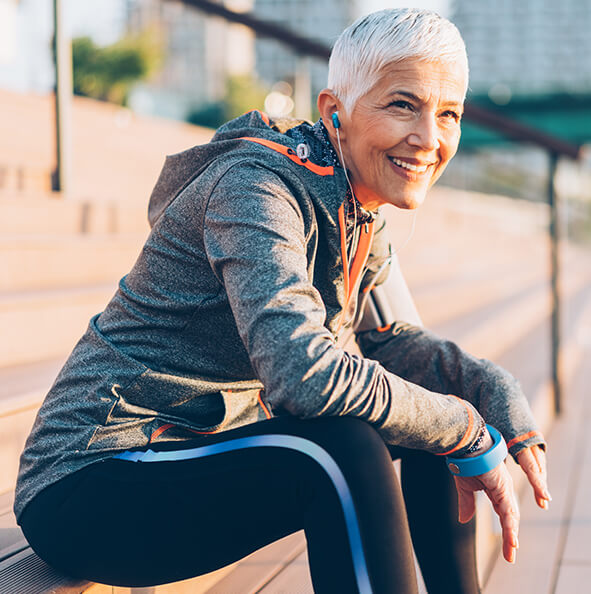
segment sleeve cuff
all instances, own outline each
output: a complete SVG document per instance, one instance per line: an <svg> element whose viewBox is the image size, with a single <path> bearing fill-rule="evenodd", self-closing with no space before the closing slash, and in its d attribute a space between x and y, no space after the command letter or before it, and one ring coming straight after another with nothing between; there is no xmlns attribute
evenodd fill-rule
<svg viewBox="0 0 591 594"><path fill-rule="evenodd" d="M515 460L518 453L524 449L538 445L545 451L547 446L546 442L541 432L537 430L532 431L519 435L507 441L507 447L511 455Z"/></svg>

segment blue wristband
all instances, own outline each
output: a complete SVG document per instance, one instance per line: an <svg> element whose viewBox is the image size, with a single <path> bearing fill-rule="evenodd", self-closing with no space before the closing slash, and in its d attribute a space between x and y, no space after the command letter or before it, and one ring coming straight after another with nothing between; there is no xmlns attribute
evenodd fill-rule
<svg viewBox="0 0 591 594"><path fill-rule="evenodd" d="M493 446L482 454L473 457L461 458L446 457L446 463L451 473L457 476L469 477L483 474L491 470L500 464L507 456L508 452L506 444L500 433L493 426L487 425L486 426L493 440Z"/></svg>

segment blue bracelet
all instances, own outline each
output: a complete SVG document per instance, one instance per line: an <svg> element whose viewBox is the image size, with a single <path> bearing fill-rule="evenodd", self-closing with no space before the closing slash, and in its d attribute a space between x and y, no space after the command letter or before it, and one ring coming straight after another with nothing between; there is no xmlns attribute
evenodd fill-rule
<svg viewBox="0 0 591 594"><path fill-rule="evenodd" d="M508 452L506 444L500 433L493 426L487 425L486 426L493 440L493 446L482 454L473 457L461 458L446 457L446 463L451 473L457 476L469 477L483 474L491 470L500 464L507 456Z"/></svg>

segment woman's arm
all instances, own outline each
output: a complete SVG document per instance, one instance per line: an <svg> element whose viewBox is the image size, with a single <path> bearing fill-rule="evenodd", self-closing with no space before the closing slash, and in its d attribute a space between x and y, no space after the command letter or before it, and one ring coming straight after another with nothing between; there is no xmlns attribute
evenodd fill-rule
<svg viewBox="0 0 591 594"><path fill-rule="evenodd" d="M440 338L424 328L403 322L397 322L380 331L374 330L363 332L358 335L358 343L363 354L380 361L385 368L405 379L431 390L455 394L472 403L488 423L498 429L506 440L509 451L515 458L523 449L537 445L545 448L545 442L537 427L526 398L518 382L507 371L487 360L477 358L464 351L451 341Z"/></svg>
<svg viewBox="0 0 591 594"><path fill-rule="evenodd" d="M309 241L311 224L305 219L295 195L300 189L290 189L275 172L253 163L243 162L229 170L221 179L211 195L203 221L204 245L212 268L227 294L239 332L257 375L265 387L266 398L274 410L283 410L296 416L349 415L361 418L371 423L387 442L438 453L461 452L470 447L477 435L479 415L472 405L455 397L431 391L399 377L383 368L377 361L349 354L336 346L334 338L325 326L326 313L320 292L312 283L314 260L310 255L313 247Z"/></svg>
<svg viewBox="0 0 591 594"><path fill-rule="evenodd" d="M515 408L521 421L505 423L511 419L488 421L496 427L505 428L505 434L515 459L526 475L533 489L534 498L539 507L546 509L551 498L547 485L546 463L543 439L534 422L529 405L517 383L513 380L508 382L509 390L497 390L496 394L487 394L486 403L487 410L498 404L506 415L511 416ZM392 349L405 348L387 337L397 334L391 330L402 325L394 324L379 333L374 329L396 319L415 325L414 334L421 322L399 267L395 266L386 281L378 287L382 310L389 310L390 318L380 319L375 317L359 329L363 332L359 338L362 349L366 349L373 356L385 358L379 360L395 372L395 363ZM461 373L456 373L451 382L449 376L446 384L449 389L451 383L455 384L458 393L463 396L461 381L469 373L471 368L477 367L476 373L480 376L487 373L487 368L506 374L503 370L487 362L471 358ZM474 506L473 495L469 496L467 488L461 491L464 481L458 483L460 510L460 516L468 519L472 516ZM419 342L430 341L438 359L445 359L442 346L447 342L422 336ZM503 475L498 475L488 484L498 484L494 496L499 498L499 485L508 482ZM422 384L427 379L417 379L415 370L414 381ZM429 380L433 386L439 378L433 377ZM514 399L511 406L506 405L509 399ZM427 366L426 370L433 372L433 366ZM464 389L471 382L464 380ZM362 334L373 329L373 334ZM461 352L460 360L467 354ZM410 354L406 343L406 354ZM485 418L492 416L485 413ZM487 494L492 498L493 492ZM480 405L480 394L477 394ZM494 375L490 380L495 381Z"/></svg>

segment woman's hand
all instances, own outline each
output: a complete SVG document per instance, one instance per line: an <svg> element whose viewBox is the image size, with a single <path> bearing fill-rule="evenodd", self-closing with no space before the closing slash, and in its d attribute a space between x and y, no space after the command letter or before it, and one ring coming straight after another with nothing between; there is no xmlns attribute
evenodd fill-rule
<svg viewBox="0 0 591 594"><path fill-rule="evenodd" d="M516 551L518 547L519 512L513 488L513 482L504 462L485 474L472 477L454 477L458 493L459 515L459 521L466 524L475 514L475 492L483 490L490 500L500 520L502 528L503 550L503 556L510 563L515 563Z"/></svg>
<svg viewBox="0 0 591 594"><path fill-rule="evenodd" d="M533 489L535 500L538 506L544 509L548 509L548 503L552 498L548 490L547 484L546 463L546 459L544 451L538 445L521 450L516 456L520 467L526 475Z"/></svg>

